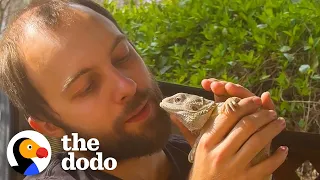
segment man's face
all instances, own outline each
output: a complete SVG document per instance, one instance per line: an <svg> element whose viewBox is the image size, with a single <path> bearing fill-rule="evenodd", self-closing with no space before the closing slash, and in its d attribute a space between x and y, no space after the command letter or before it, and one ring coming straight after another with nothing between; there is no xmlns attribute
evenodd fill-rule
<svg viewBox="0 0 320 180"><path fill-rule="evenodd" d="M24 38L20 46L26 59L25 63L28 76L33 84L48 102L51 107L59 116L59 120L67 134L78 132L80 137L89 138L97 138L100 143L100 150L106 156L113 156L119 160L132 157L136 157L152 153L162 148L170 133L170 120L166 113L158 107L162 97L160 91L140 56L110 20L82 6L72 7L76 14L69 26L61 26L53 32L39 28L30 23L24 27Z"/></svg>

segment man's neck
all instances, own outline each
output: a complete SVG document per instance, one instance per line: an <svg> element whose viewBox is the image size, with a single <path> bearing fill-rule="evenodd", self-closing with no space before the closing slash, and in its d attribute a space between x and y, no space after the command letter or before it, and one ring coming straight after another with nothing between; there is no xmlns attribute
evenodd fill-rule
<svg viewBox="0 0 320 180"><path fill-rule="evenodd" d="M119 162L118 163L116 169L111 171L105 170L104 172L108 173L121 179L126 179L149 180L159 180L168 179L172 168L171 164L163 150L160 151L151 155L148 155L143 157L126 160ZM86 156L80 152L75 152L75 158L84 157Z"/></svg>

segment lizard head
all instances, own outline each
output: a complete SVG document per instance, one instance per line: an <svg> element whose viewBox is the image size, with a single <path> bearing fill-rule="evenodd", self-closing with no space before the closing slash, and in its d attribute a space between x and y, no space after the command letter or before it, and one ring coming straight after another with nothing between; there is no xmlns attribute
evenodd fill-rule
<svg viewBox="0 0 320 180"><path fill-rule="evenodd" d="M190 131L197 130L203 126L203 125L210 116L212 111L215 109L216 105L214 101L203 98L203 97L191 94L183 93L178 93L174 95L169 97L164 98L161 102L160 105L161 109L162 108L170 114L172 114L178 117Z"/></svg>

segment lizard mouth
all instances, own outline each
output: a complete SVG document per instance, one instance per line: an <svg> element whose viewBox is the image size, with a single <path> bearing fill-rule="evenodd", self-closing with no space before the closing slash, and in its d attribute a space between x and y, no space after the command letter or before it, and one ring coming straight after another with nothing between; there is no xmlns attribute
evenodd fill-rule
<svg viewBox="0 0 320 180"><path fill-rule="evenodd" d="M211 103L204 104L202 105L192 104L188 107L181 108L180 106L174 106L173 104L165 102L161 102L159 106L168 112L173 113L177 113L177 114L181 113L186 112L192 113L199 112L205 113L210 111L215 107L215 103L211 102Z"/></svg>
<svg viewBox="0 0 320 180"><path fill-rule="evenodd" d="M174 106L173 104L165 102L160 102L160 104L159 104L161 108L168 112L173 113L178 113L180 112L189 111L185 109L180 109L182 108L178 106Z"/></svg>

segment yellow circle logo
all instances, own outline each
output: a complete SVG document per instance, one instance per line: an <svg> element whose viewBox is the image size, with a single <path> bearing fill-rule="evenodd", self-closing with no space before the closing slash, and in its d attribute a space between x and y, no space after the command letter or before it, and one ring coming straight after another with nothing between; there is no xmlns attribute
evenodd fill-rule
<svg viewBox="0 0 320 180"><path fill-rule="evenodd" d="M44 136L38 132L31 130L27 130L18 133L11 139L8 145L7 150L7 158L10 165L15 171L23 175L28 176L35 175L40 173L47 167L50 162L51 158L51 147L48 141L45 136Z"/></svg>

